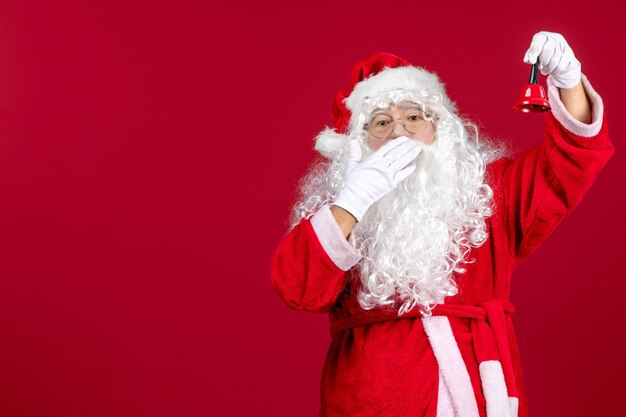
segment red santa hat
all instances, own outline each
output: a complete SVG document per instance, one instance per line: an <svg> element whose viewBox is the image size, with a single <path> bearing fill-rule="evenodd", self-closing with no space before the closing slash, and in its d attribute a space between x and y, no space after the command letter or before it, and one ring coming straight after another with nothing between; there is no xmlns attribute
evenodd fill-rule
<svg viewBox="0 0 626 417"><path fill-rule="evenodd" d="M367 58L356 63L352 70L351 77L351 88L340 89L335 96L332 109L332 120L335 128L326 127L316 138L315 149L326 157L332 158L348 142L349 134L359 128L359 119L367 118L363 105L366 98L377 97L395 91L405 91L417 102L420 97L433 96L439 96L443 107L452 112L456 112L456 108L445 92L444 86L436 75L421 68L413 66L405 60L390 53L380 52L374 54Z"/></svg>

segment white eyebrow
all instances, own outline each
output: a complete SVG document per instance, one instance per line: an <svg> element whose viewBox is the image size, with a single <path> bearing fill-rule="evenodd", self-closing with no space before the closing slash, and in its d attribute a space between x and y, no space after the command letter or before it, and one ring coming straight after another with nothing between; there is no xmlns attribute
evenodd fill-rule
<svg viewBox="0 0 626 417"><path fill-rule="evenodd" d="M398 106L399 107L402 109L417 109L421 111L422 111L423 106L417 103L411 102L405 102L405 103Z"/></svg>
<svg viewBox="0 0 626 417"><path fill-rule="evenodd" d="M425 112L422 108L422 106L416 103L412 102L408 102L400 106L397 106L402 110L418 110L423 113L425 113ZM390 116L388 112L387 112L389 108L377 108L370 114L370 118L378 115L382 115L382 114Z"/></svg>
<svg viewBox="0 0 626 417"><path fill-rule="evenodd" d="M389 109L387 108L378 108L373 111L372 110L371 116L373 116L383 114L388 115L387 110Z"/></svg>

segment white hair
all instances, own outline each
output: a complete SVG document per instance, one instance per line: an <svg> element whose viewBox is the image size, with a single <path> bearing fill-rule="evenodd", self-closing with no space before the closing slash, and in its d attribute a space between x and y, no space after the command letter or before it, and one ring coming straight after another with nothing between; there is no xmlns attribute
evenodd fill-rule
<svg viewBox="0 0 626 417"><path fill-rule="evenodd" d="M479 137L478 130L474 123L455 114L446 101L445 95L416 91L398 90L365 100L357 122L350 132L350 139L360 141L366 158L371 152L367 144L367 132L362 129L372 111L408 99L421 105L424 110L436 116L436 129L434 142L430 145L423 145L423 150L415 161L417 168L409 177L383 198L372 205L353 230L357 249L364 255L356 266L362 283L357 296L360 306L367 310L378 307L397 308L399 316L418 306L423 315L428 316L435 304L457 293L456 276L465 272L464 265L473 262L469 255L472 248L480 247L487 239L485 218L491 215L493 191L485 181L486 164L498 158L505 152L503 148ZM317 160L300 182L298 202L293 207L290 223L292 228L303 219L311 216L325 204L331 204L343 186L347 153L346 145L330 160Z"/></svg>

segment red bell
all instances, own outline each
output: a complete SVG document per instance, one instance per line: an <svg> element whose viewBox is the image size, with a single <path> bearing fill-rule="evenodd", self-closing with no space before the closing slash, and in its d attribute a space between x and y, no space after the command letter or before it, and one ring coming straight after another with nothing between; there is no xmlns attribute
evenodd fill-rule
<svg viewBox="0 0 626 417"><path fill-rule="evenodd" d="M536 63L531 66L531 73L529 83L522 90L513 108L526 113L531 112L544 112L550 110L550 108L544 88L537 83L538 73L538 64Z"/></svg>

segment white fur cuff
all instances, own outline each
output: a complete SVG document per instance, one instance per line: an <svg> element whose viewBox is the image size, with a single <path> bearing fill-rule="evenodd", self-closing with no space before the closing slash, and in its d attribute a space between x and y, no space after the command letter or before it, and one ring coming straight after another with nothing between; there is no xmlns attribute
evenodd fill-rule
<svg viewBox="0 0 626 417"><path fill-rule="evenodd" d="M323 248L337 267L344 271L348 270L358 262L362 256L356 249L353 235L351 233L348 239L345 238L342 231L331 212L328 204L325 204L322 208L315 213L311 219L311 224Z"/></svg>
<svg viewBox="0 0 626 417"><path fill-rule="evenodd" d="M598 93L593 88L586 77L583 73L581 79L584 88L590 101L592 114L592 120L591 124L587 124L583 123L571 116L560 99L558 88L554 85L550 76L547 78L549 102L554 116L564 128L578 136L585 137L592 137L597 135L601 129L604 109L602 100Z"/></svg>

